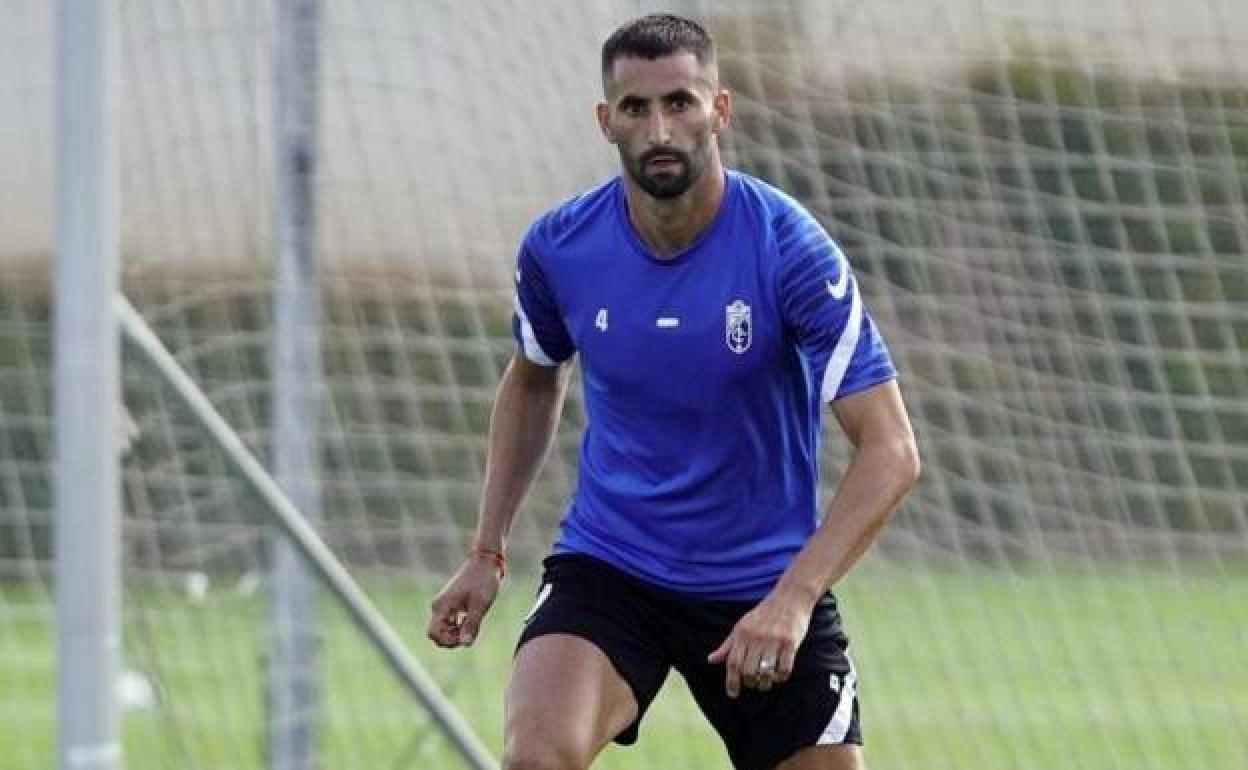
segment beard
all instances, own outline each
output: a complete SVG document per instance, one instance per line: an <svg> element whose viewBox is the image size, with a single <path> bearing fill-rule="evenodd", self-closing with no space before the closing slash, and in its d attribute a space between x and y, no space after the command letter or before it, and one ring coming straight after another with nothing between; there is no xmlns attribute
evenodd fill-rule
<svg viewBox="0 0 1248 770"><path fill-rule="evenodd" d="M706 165L705 156L698 154L693 154L673 148L657 149L650 150L634 158L628 156L622 146L620 152L624 166L630 176L644 192L657 199L672 199L684 194L701 175ZM679 171L648 172L647 166L652 160L663 157L674 159L679 165Z"/></svg>

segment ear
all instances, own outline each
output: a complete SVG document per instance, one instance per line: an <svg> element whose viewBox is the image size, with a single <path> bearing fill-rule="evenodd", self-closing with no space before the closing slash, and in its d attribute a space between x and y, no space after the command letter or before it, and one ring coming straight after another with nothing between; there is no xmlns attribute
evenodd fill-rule
<svg viewBox="0 0 1248 770"><path fill-rule="evenodd" d="M732 100L730 92L726 89L720 88L716 93L713 99L712 106L714 114L712 126L712 132L717 134L727 127L731 119L732 107Z"/></svg>
<svg viewBox="0 0 1248 770"><path fill-rule="evenodd" d="M611 131L609 123L610 115L610 107L604 102L596 104L596 116L600 130L609 143L616 143L616 139Z"/></svg>

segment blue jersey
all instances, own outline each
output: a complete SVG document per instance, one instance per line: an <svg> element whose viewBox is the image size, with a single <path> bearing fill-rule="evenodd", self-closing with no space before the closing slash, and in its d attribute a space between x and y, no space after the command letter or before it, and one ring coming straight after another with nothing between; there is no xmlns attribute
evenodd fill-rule
<svg viewBox="0 0 1248 770"><path fill-rule="evenodd" d="M622 183L618 177L545 213L530 227L519 250L513 330L527 360L550 367L579 353L587 423L580 450L577 486L562 521L554 551L586 554L671 591L704 598L757 599L766 594L817 526L817 462L822 404L896 377L890 356L863 304L847 260L815 219L788 195L748 175L727 171L725 193L715 218L694 243L671 257L659 259L641 241L629 221Z"/></svg>

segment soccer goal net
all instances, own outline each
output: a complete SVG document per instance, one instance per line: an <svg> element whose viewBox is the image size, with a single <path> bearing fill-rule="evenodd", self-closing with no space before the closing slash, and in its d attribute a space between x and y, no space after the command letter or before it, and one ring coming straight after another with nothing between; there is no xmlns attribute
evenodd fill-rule
<svg viewBox="0 0 1248 770"><path fill-rule="evenodd" d="M871 554L838 590L861 682L863 722L871 764L895 768L1234 768L1248 755L1248 669L1242 655L1248 621L1248 51L1248 10L1233 1L1108 0L679 2L666 6L702 19L719 39L721 79L734 95L736 115L722 142L729 165L772 182L804 202L843 246L895 358L924 459L924 477ZM598 45L619 23L657 5L619 0L478 3L322 0L315 231L320 284L319 535L494 754L501 750L502 696L515 639L574 477L583 415L574 385L553 451L510 539L511 576L473 651L437 652L423 639L427 602L466 552L475 519L492 393L509 355L513 252L527 223L545 208L616 172L617 160L592 121L600 89ZM122 284L129 301L253 454L273 456L273 7L241 0L130 0L122 4ZM176 393L131 345L123 353L124 409L89 428L123 433L123 745L127 768L265 768L268 756L273 543L284 540L271 511ZM0 0L0 412L0 766L46 768L55 756L51 360L51 287L51 12L40 3ZM320 767L457 767L458 755L336 596L318 588L310 725ZM727 768L726 755L673 675L630 750L609 749L596 768ZM829 418L822 478L826 500L850 451Z"/></svg>

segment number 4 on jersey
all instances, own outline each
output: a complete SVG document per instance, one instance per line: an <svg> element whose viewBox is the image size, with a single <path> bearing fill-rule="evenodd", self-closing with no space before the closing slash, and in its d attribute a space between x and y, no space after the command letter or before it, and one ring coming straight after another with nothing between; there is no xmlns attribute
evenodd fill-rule
<svg viewBox="0 0 1248 770"><path fill-rule="evenodd" d="M600 331L605 332L608 327L608 311L606 307L598 309L594 324Z"/></svg>

